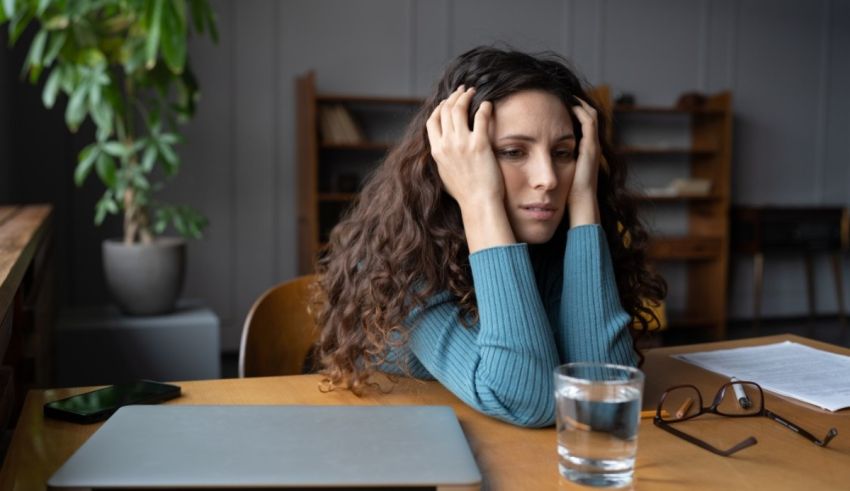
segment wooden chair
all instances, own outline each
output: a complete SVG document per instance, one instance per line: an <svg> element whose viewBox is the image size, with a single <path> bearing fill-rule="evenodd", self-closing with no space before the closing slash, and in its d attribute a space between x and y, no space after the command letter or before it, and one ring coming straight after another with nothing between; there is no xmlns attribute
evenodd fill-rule
<svg viewBox="0 0 850 491"><path fill-rule="evenodd" d="M307 310L310 293L308 287L317 280L314 275L300 277L273 287L266 291L255 301L246 318L243 328L240 347L238 373L241 378L248 377L302 374L310 349L317 339L318 333L313 320Z"/></svg>

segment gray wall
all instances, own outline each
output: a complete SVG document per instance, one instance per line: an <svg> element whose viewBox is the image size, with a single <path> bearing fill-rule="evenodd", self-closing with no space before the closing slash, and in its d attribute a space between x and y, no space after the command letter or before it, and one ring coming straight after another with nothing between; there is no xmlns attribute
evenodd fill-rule
<svg viewBox="0 0 850 491"><path fill-rule="evenodd" d="M216 47L205 40L193 41L190 54L204 93L196 119L186 127L187 142L182 149L184 171L164 194L202 209L212 221L205 240L191 244L187 296L204 298L222 318L224 349L237 348L242 321L253 300L265 289L296 274L294 78L312 68L317 72L319 90L380 95L424 96L448 59L475 45L500 41L528 50L553 49L571 58L592 84L609 84L615 92L632 92L642 104L672 104L681 92L732 90L736 114L733 201L738 204L850 204L850 94L850 2L839 0L538 0L534 1L432 0L252 0L228 1L213 1L220 21L221 41ZM792 258L767 259L764 315L799 315L806 312L803 264ZM731 297L731 317L748 317L751 311L750 260L739 257ZM97 301L100 289L95 256L87 270L74 272L69 302ZM835 313L836 305L826 259L818 258L818 311ZM95 197L63 199L72 202L78 235L94 237L104 232L91 232L90 217ZM88 249L95 239L69 241L71 257L94 257ZM674 274L671 295L673 301L684 297L682 284ZM845 263L845 292L850 292L850 271Z"/></svg>

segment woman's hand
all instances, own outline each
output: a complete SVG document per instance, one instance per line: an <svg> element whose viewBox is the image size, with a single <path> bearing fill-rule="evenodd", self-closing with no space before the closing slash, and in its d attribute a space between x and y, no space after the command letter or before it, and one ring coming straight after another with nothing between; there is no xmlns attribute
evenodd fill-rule
<svg viewBox="0 0 850 491"><path fill-rule="evenodd" d="M579 105L571 107L581 125L582 137L579 147L579 153L574 177L568 200L571 227L595 223L599 223L599 209L596 195L601 151L599 143L597 125L597 112L591 105L577 97Z"/></svg>
<svg viewBox="0 0 850 491"><path fill-rule="evenodd" d="M466 89L463 85L436 107L426 124L432 155L437 165L437 170L447 192L457 201L460 208L470 253L489 247L516 243L504 206L504 182L499 165L493 152L489 135L493 106L489 101L482 102L474 117L472 131L468 127L469 104L474 94L474 88Z"/></svg>
<svg viewBox="0 0 850 491"><path fill-rule="evenodd" d="M437 170L446 190L462 206L480 206L486 203L494 202L502 204L504 195L504 182L489 139L489 130L492 114L492 103L488 101L482 102L474 118L473 129L469 131L467 116L470 102L474 94L474 88L465 89L462 85L458 89L436 107L426 124L432 154L437 164Z"/></svg>

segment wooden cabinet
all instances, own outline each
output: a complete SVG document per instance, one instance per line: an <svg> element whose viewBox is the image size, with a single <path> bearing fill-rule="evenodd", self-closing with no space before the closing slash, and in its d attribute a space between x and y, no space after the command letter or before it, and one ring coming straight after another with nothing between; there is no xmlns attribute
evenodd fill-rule
<svg viewBox="0 0 850 491"><path fill-rule="evenodd" d="M680 305L668 304L670 328L697 327L710 329L716 339L725 338L729 244L730 179L732 142L732 98L729 91L706 97L698 103L681 107L613 106L615 122L614 139L621 154L628 162L631 175L638 177L629 184L643 192L642 215L661 216L650 228L654 237L648 250L652 260L662 271L666 264L675 263L684 278L686 292L680 295Z"/></svg>
<svg viewBox="0 0 850 491"><path fill-rule="evenodd" d="M25 206L0 206L0 361L0 429L14 422L14 417L21 405L27 390L36 387L46 387L50 385L50 337L55 318L55 306L53 260L53 232L51 207L47 205L29 205Z"/></svg>
<svg viewBox="0 0 850 491"><path fill-rule="evenodd" d="M316 73L310 72L297 79L296 86L297 95L298 221L299 253L298 268L300 275L313 273L315 259L326 242L331 230L351 204L367 176L386 155L391 145L400 139L403 131L423 101L417 98L385 97L321 93L316 91ZM354 134L341 133L349 138L335 138L331 134L340 112L344 113L354 127Z"/></svg>

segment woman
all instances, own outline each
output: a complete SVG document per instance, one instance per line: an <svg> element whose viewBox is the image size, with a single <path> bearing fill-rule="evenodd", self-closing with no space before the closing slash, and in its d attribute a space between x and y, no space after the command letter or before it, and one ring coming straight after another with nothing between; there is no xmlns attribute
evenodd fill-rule
<svg viewBox="0 0 850 491"><path fill-rule="evenodd" d="M652 315L643 302L660 300L666 291L663 281L645 268L646 233L637 220L635 206L624 189L625 170L603 137L608 123L574 74L555 54L536 56L482 46L461 55L449 67L399 143L366 184L353 208L333 231L327 253L318 263L317 322L321 332L317 355L330 384L360 393L375 370L436 379L477 410L521 426L544 426L554 422L553 368L569 361L599 361L635 365L637 358L628 329L634 318L646 325Z"/></svg>

